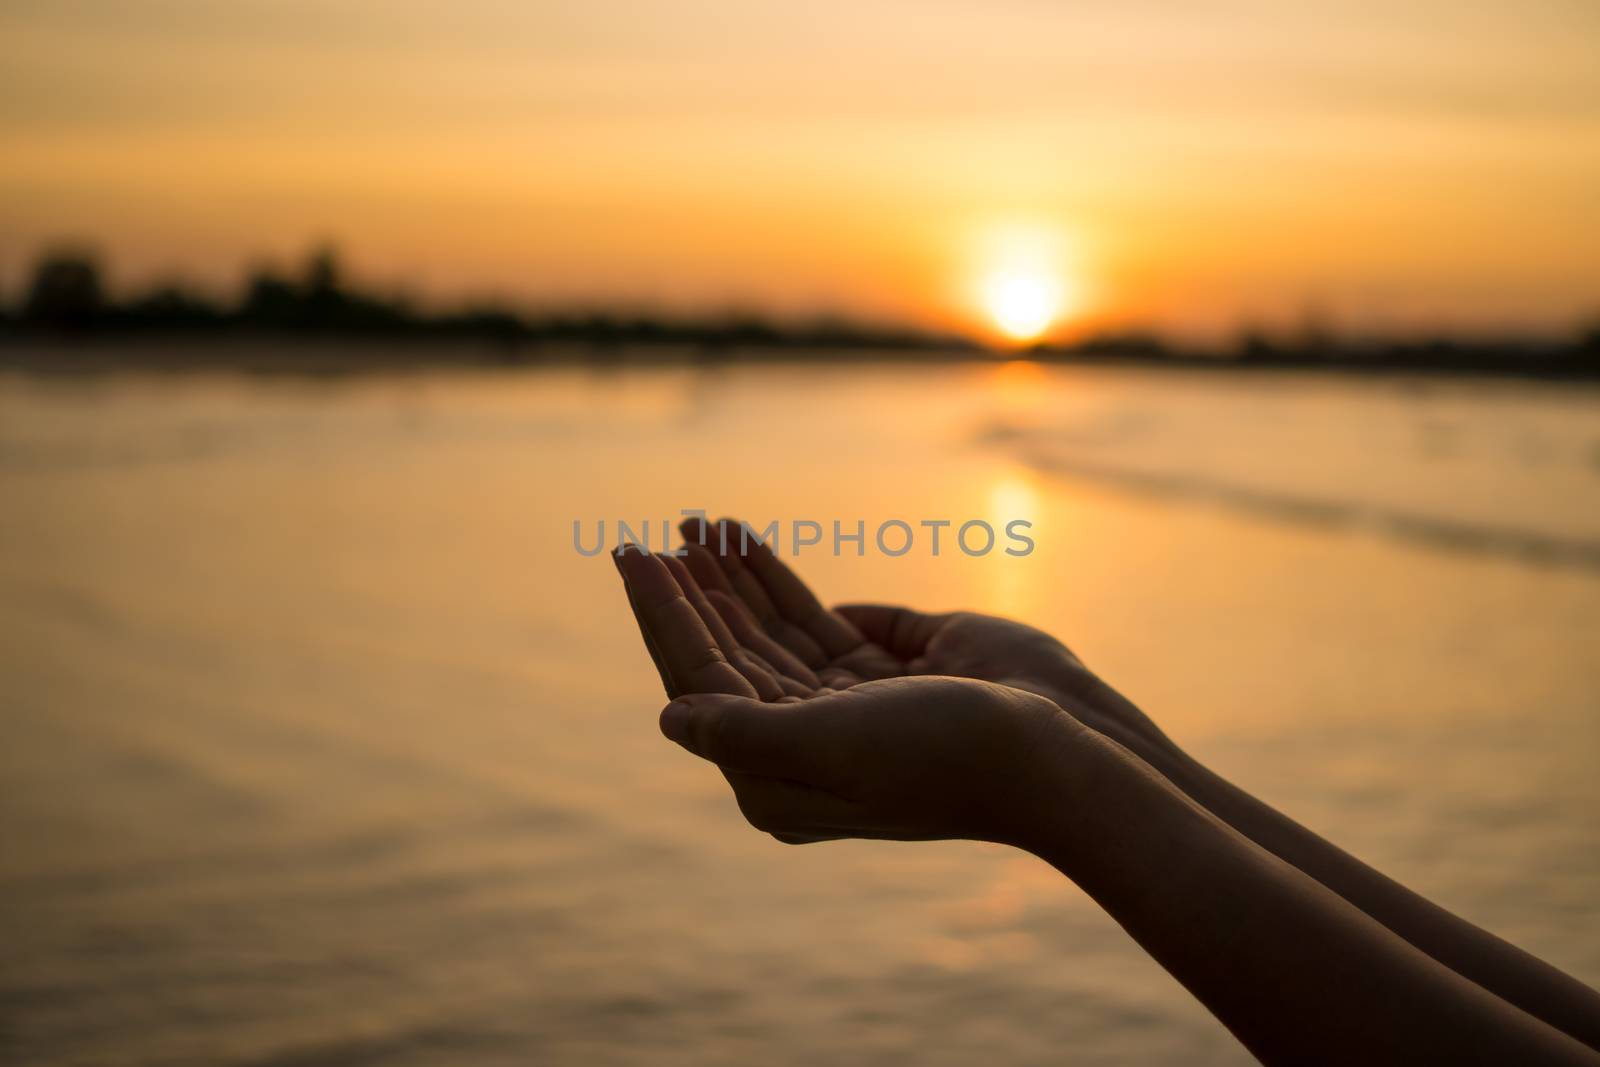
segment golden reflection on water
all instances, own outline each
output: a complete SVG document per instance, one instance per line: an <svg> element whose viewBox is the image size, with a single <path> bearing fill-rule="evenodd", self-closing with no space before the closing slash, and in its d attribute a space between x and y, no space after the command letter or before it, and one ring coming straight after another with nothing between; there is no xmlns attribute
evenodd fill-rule
<svg viewBox="0 0 1600 1067"><path fill-rule="evenodd" d="M786 368L415 376L314 385L210 380L51 385L0 378L0 649L8 732L0 753L0 884L10 965L0 976L7 1004L96 1003L101 1026L25 1007L6 1021L33 1062L112 1059L126 1033L175 1059L335 1057L355 1046L426 1053L428 1033L494 1042L506 1062L805 1063L859 1060L863 1048L929 1065L1041 1061L1069 1046L1085 1062L1248 1063L1234 1041L1085 899L1040 863L995 846L844 843L793 850L748 830L716 772L659 739L660 688L608 563L572 551L571 520L662 520L691 505L753 518L1032 518L1033 555L806 555L798 565L825 597L1001 611L1055 632L1201 758L1389 872L1591 982L1600 979L1600 777L1592 772L1600 741L1600 574L1570 562L1470 552L1149 487L1119 470L1242 480L1343 498L1417 482L1442 518L1465 523L1502 498L1546 535L1581 544L1592 523L1593 398L1529 387L1396 389L1379 382L1197 378L1051 369L1016 361L977 368Z"/></svg>
<svg viewBox="0 0 1600 1067"><path fill-rule="evenodd" d="M1032 617L1035 613L1039 584L1036 573L1022 563L1023 557L1009 557L1008 550L1036 552L1038 539L1047 536L1059 539L1064 532L1059 529L1041 529L1041 512L1039 496L1029 474L1024 470L1018 469L1001 474L990 488L986 518L997 531L996 553L989 576L991 584L988 601L992 613L1020 617ZM1028 527L1018 527L1015 532L1032 540L1032 548L1014 540L1009 533L1012 522L1027 522Z"/></svg>
<svg viewBox="0 0 1600 1067"><path fill-rule="evenodd" d="M999 415L1015 418L1037 413L1049 395L1050 379L1047 370L1034 360L1019 357L1005 360L988 371L984 398Z"/></svg>

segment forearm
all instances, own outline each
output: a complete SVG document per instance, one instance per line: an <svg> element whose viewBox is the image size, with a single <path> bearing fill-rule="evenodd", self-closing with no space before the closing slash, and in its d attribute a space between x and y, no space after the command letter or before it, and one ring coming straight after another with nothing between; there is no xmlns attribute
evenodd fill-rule
<svg viewBox="0 0 1600 1067"><path fill-rule="evenodd" d="M1228 782L1169 744L1139 755L1187 795L1244 837L1317 881L1443 965L1591 1047L1600 1049L1600 994L1557 969L1425 899Z"/></svg>
<svg viewBox="0 0 1600 1067"><path fill-rule="evenodd" d="M1600 1056L1436 962L1313 878L1242 836L1119 746L1087 732L1063 748L1062 794L1029 847L1077 882L1258 1056L1268 1063L1395 1063L1444 1062L1600 1063Z"/></svg>

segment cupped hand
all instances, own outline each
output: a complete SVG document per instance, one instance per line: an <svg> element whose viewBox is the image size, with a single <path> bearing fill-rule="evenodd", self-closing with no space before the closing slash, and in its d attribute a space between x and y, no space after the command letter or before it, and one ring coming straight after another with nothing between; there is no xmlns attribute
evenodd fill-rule
<svg viewBox="0 0 1600 1067"><path fill-rule="evenodd" d="M1065 752L1083 729L1044 697L975 680L928 676L876 680L810 698L774 703L720 694L691 694L671 702L661 715L662 733L691 752L739 775L733 784L741 809L752 825L792 844L843 837L919 840L962 838L1029 846L1029 833L1059 793Z"/></svg>
<svg viewBox="0 0 1600 1067"><path fill-rule="evenodd" d="M888 677L938 675L986 681L1044 696L1091 728L1151 760L1176 750L1174 745L1146 715L1087 668L1063 643L1041 630L1008 619L970 612L926 613L902 606L846 603L827 610L805 584L766 544L753 536L741 536L742 523L730 518L709 524L693 518L682 525L689 567L712 603L747 648L754 650L782 676L840 688Z"/></svg>
<svg viewBox="0 0 1600 1067"><path fill-rule="evenodd" d="M892 658L841 620L838 626L807 618L808 626L840 651L834 656L801 644L821 675L734 604L726 590L705 591L683 562L630 549L616 557L641 631L673 702L661 714L661 729L670 739L721 767L750 823L791 844L850 836L903 839L968 838L1023 844L1039 807L1049 804L1064 764L1061 750L1086 731L1050 701L1036 694L978 680L929 676L862 679L837 662L892 668Z"/></svg>

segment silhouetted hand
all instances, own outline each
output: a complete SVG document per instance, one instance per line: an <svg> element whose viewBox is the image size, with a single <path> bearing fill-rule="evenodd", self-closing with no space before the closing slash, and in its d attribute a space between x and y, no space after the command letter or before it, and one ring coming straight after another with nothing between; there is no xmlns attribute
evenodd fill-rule
<svg viewBox="0 0 1600 1067"><path fill-rule="evenodd" d="M1065 645L1045 632L1011 620L964 611L930 614L905 607L873 604L842 604L828 611L798 576L759 539L741 538L739 521L725 518L710 526L694 518L682 524L689 568L746 647L756 651L783 676L839 688L874 679L910 675L941 675L983 680L1045 696L1090 727L1149 759L1173 750L1172 742L1134 705L1093 674Z"/></svg>
<svg viewBox="0 0 1600 1067"><path fill-rule="evenodd" d="M1083 730L1047 698L988 682L928 676L865 679L837 662L895 668L892 659L840 620L805 620L821 640L840 650L836 657L802 644L832 685L754 624L725 589L706 594L682 561L629 549L616 558L642 631L673 702L662 712L661 729L671 740L721 767L750 823L792 844L847 836L904 839L969 838L1021 844L1034 812L1060 780L1064 751ZM756 650L742 644L745 634L755 640Z"/></svg>
<svg viewBox="0 0 1600 1067"><path fill-rule="evenodd" d="M767 704L747 697L695 693L675 700L661 714L662 733L688 750L744 777L733 783L740 807L752 825L792 844L845 836L907 840L965 838L1025 845L1030 813L1046 805L1065 761L1051 754L1067 747L1066 716L1042 697L988 683L931 676L877 680L810 698Z"/></svg>
<svg viewBox="0 0 1600 1067"><path fill-rule="evenodd" d="M1008 843L1033 851L1075 880L1265 1062L1501 1062L1600 1063L1595 991L1414 894L1190 760L1145 717L1046 633L1007 620L966 613L935 615L880 605L846 605L829 611L761 542L742 543L738 527L724 520L711 531L690 523L685 560L629 550L616 557L636 618L672 701L660 716L665 735L722 769L750 823L795 844L848 836L898 839L969 838Z"/></svg>

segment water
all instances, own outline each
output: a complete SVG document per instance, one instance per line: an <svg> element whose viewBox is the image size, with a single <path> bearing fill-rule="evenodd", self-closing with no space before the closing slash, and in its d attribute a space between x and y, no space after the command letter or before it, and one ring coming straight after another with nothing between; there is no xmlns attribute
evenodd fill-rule
<svg viewBox="0 0 1600 1067"><path fill-rule="evenodd" d="M1393 875L1593 984L1600 979L1600 410L1596 392L1529 385L1162 374L1012 366L431 374L312 383L239 378L0 380L0 790L0 1054L26 1064L864 1064L1247 1063L1229 1036L1071 885L1029 856L981 844L781 846L744 826L718 775L657 736L660 693L608 564L573 553L571 520L661 519L688 505L764 518L1031 518L1038 547L1031 557L805 557L802 567L826 595L1008 612L1055 631L1204 760Z"/></svg>

